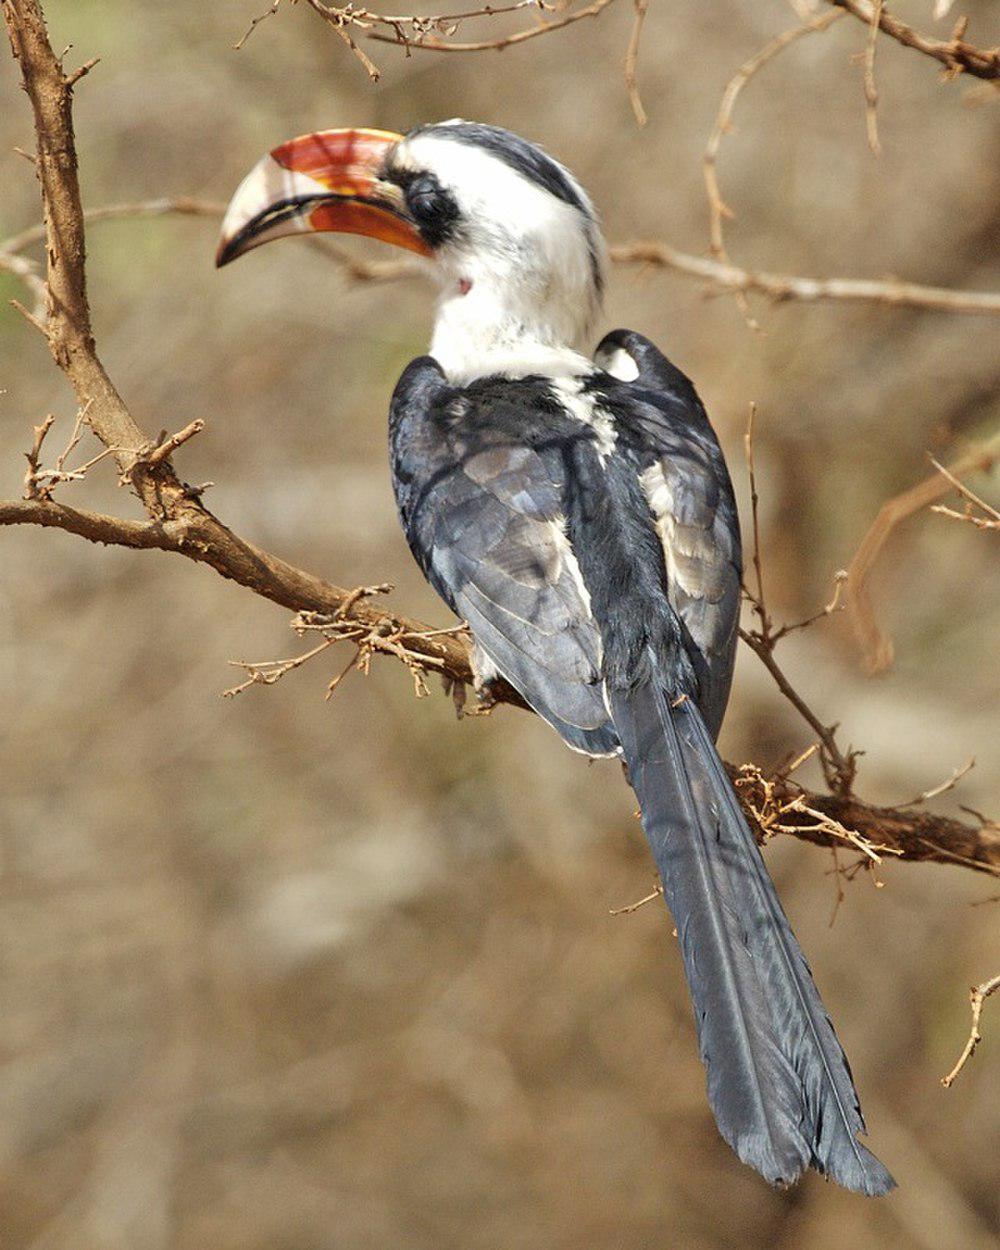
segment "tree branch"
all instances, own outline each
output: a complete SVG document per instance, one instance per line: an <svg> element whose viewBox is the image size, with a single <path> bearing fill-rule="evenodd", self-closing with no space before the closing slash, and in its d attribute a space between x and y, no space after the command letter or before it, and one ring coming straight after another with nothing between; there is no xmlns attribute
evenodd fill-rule
<svg viewBox="0 0 1000 1250"><path fill-rule="evenodd" d="M887 540L902 521L948 494L952 487L949 477L937 472L926 479L887 500L882 506L863 538L847 570L846 603L854 634L869 673L878 673L892 666L894 652L892 639L879 625L869 590L868 581L874 565ZM981 446L970 449L950 466L951 477L989 470L1000 457L1000 433Z"/></svg>
<svg viewBox="0 0 1000 1250"><path fill-rule="evenodd" d="M611 245L610 260L619 265L669 269L704 282L719 290L760 293L776 301L872 303L970 315L1000 316L1000 293L959 291L890 279L876 280L841 278L819 279L787 274L749 271L732 264L690 254L658 241L638 241ZM185 196L109 205L84 210L86 224L132 217L155 217L173 214L222 218L226 205ZM351 281L382 282L423 276L422 266L407 259L364 261L323 239L308 235L301 240L333 261ZM46 288L34 262L20 255L22 250L45 239L45 225L28 228L0 243L0 269L7 269L28 283L43 311Z"/></svg>
<svg viewBox="0 0 1000 1250"><path fill-rule="evenodd" d="M921 34L888 12L883 5L878 5L872 0L825 0L830 4L845 10L870 27L876 20L882 32L902 44L938 61L946 67L947 76L954 77L963 72L987 81L1000 80L1000 48L981 49L964 41L964 21L959 23L951 40L943 41Z"/></svg>
<svg viewBox="0 0 1000 1250"><path fill-rule="evenodd" d="M460 634L438 630L403 615L374 607L364 598L291 565L232 533L215 519L201 524L196 516L143 522L116 518L44 500L0 502L0 525L31 524L62 529L97 543L173 552L209 566L221 575L286 608L356 623L371 635L404 639L408 653L427 659L426 670L467 686L474 683L468 641ZM1000 877L1000 830L985 822L978 827L927 812L877 807L856 797L814 793L781 779L770 783L777 801L800 800L794 830L783 826L781 831L821 846L836 845L843 837L829 830L823 818L907 860L958 864ZM730 775L741 783L738 789L742 805L761 841L774 832L763 813L763 779L728 764ZM524 708L525 704L513 689L501 683L490 688L492 700Z"/></svg>
<svg viewBox="0 0 1000 1250"><path fill-rule="evenodd" d="M903 306L970 315L1000 315L1000 293L961 291L926 286L894 279L876 280L844 278L815 278L763 271L753 271L708 258L687 254L664 243L652 241L616 245L611 248L611 258L618 264L642 264L675 270L709 283L719 289L740 292L758 292L775 301L873 303L897 307Z"/></svg>

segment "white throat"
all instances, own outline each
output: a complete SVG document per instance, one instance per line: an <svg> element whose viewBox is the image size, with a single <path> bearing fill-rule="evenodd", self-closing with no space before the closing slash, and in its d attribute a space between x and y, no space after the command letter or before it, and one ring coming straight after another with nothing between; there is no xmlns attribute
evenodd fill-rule
<svg viewBox="0 0 1000 1250"><path fill-rule="evenodd" d="M450 380L458 384L468 383L478 377L498 375L514 378L537 374L559 376L580 374L594 367L581 350L589 326L590 316L582 323L578 316L545 317L546 308L528 310L511 307L511 301L485 284L474 282L466 293L453 283L451 289L443 293L438 303L430 350Z"/></svg>

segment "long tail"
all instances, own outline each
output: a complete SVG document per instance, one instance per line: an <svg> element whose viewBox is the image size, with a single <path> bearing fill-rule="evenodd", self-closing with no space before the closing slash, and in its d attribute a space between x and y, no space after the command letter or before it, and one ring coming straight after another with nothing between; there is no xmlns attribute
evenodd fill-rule
<svg viewBox="0 0 1000 1250"><path fill-rule="evenodd" d="M774 1184L789 1184L810 1165L850 1190L873 1196L886 1193L896 1184L881 1162L856 1139L866 1129L849 1066L708 731L692 699L672 703L663 690L649 683L611 695L611 707L649 841L677 929L694 1008L701 1054L708 1076L708 1095L720 1132L741 1158Z"/></svg>

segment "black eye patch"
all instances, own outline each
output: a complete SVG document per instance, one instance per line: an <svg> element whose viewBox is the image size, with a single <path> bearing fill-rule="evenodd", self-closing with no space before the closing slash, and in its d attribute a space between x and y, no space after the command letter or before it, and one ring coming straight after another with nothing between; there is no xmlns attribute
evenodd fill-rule
<svg viewBox="0 0 1000 1250"><path fill-rule="evenodd" d="M598 294L603 290L603 277L597 233L597 224L592 210L561 166L539 148L511 132L498 127L468 122L451 122L417 127L408 134L407 139L438 133L441 138L479 148L500 160L529 181L579 212L586 232L594 284Z"/></svg>
<svg viewBox="0 0 1000 1250"><path fill-rule="evenodd" d="M455 199L449 191L441 185L435 175L425 171L396 177L403 190L407 207L424 240L432 247L439 246L453 236L460 215Z"/></svg>

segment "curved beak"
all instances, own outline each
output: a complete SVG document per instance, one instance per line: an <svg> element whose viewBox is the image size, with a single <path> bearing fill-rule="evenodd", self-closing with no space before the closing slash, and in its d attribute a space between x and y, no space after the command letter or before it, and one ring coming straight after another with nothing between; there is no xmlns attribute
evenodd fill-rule
<svg viewBox="0 0 1000 1250"><path fill-rule="evenodd" d="M239 186L225 213L215 263L220 267L267 241L295 233L329 231L367 235L426 256L431 253L407 212L401 188L384 178L386 158L402 137L390 132L360 129L326 130L295 138L271 151L254 167Z"/></svg>

